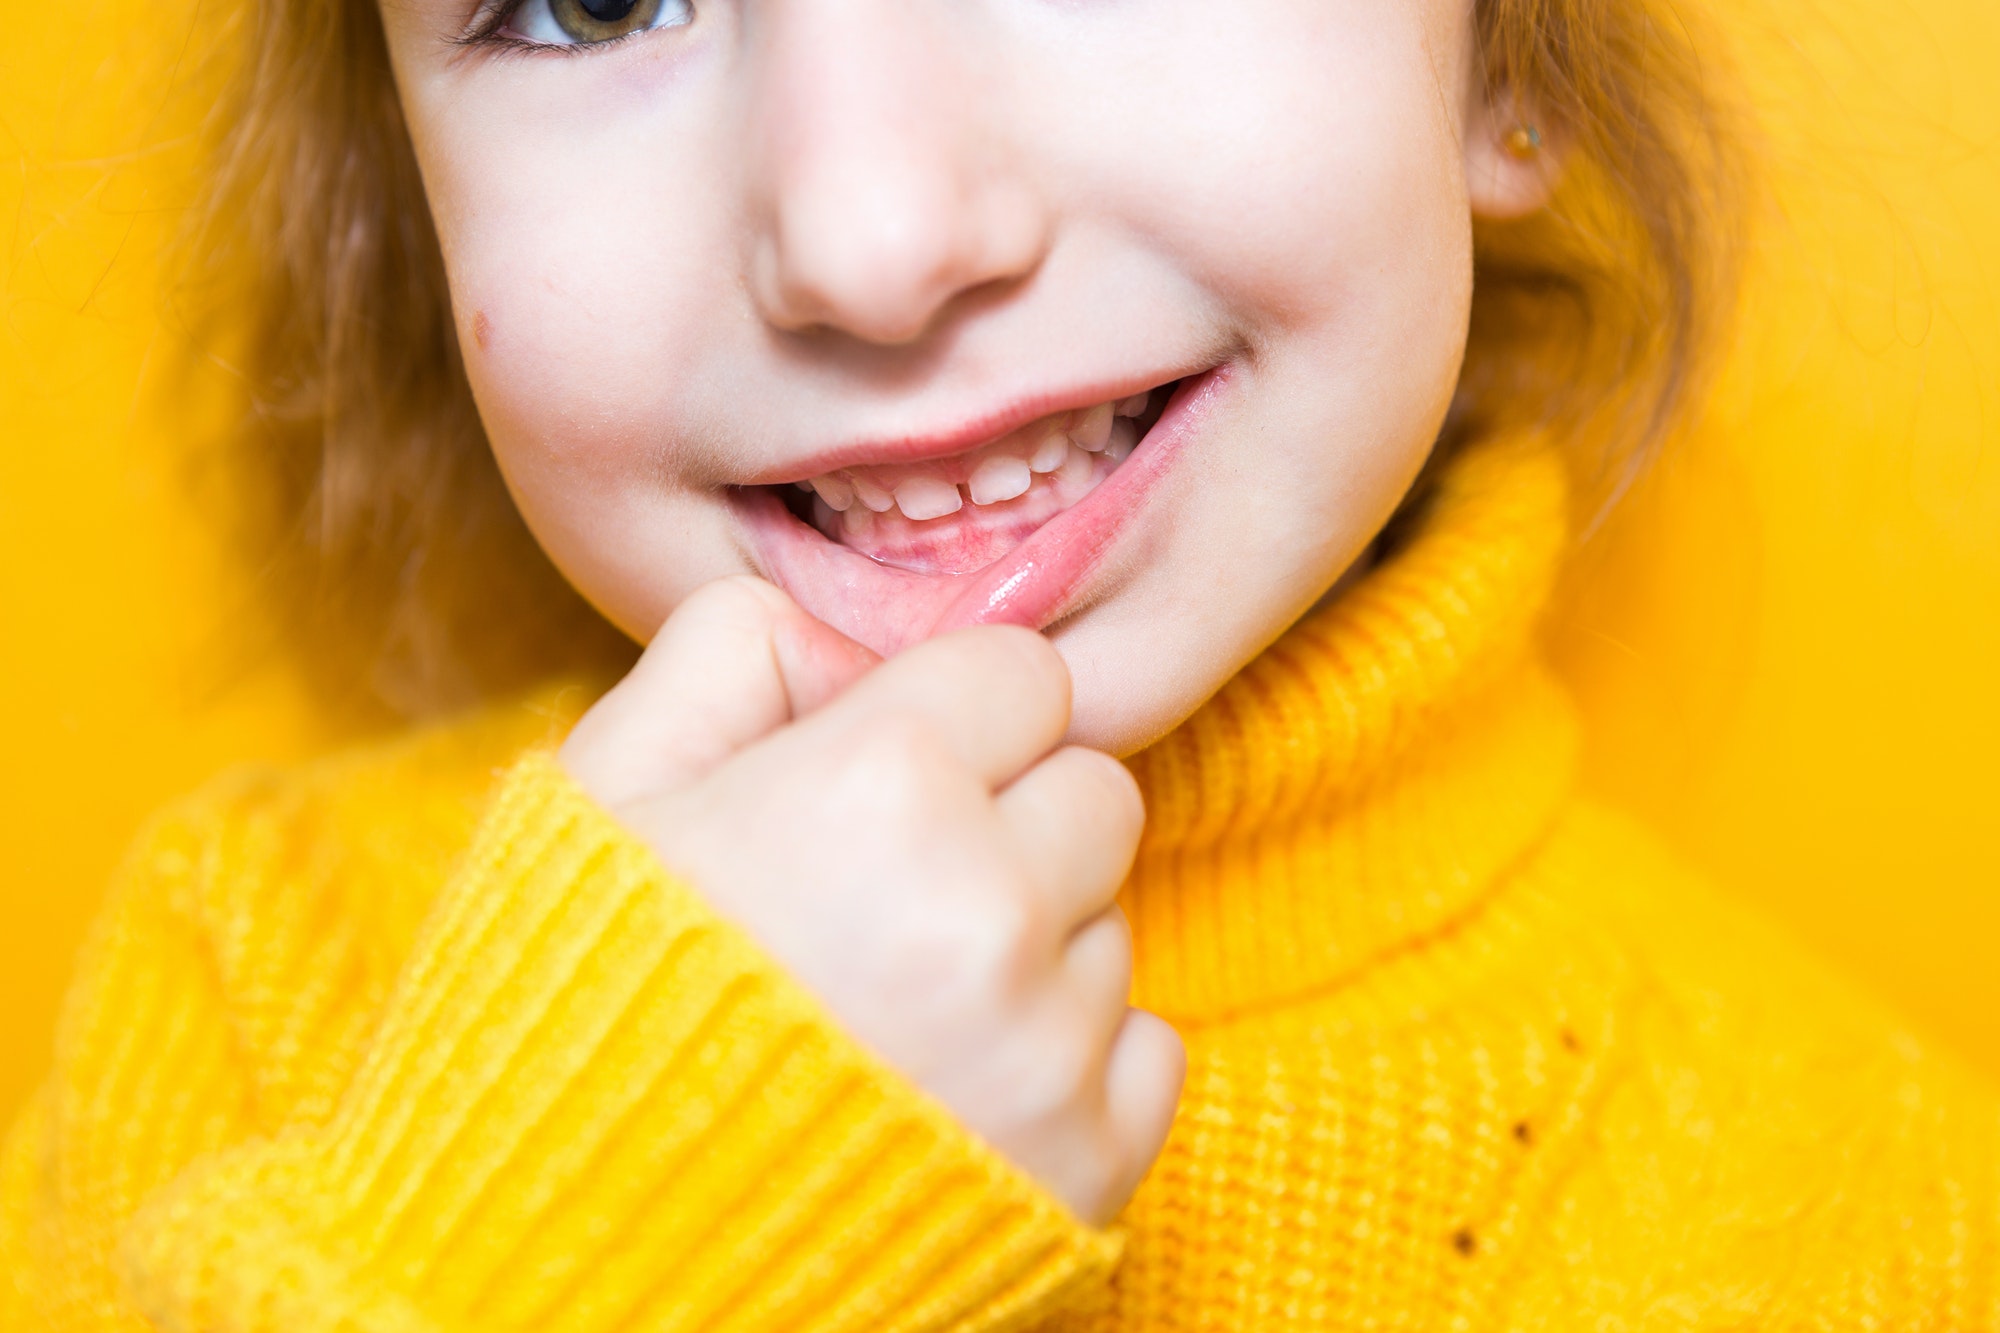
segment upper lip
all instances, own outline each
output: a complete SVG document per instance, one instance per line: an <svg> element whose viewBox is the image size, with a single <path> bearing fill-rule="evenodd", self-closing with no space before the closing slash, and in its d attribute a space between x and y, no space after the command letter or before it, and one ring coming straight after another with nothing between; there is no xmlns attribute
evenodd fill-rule
<svg viewBox="0 0 2000 1333"><path fill-rule="evenodd" d="M984 414L967 417L943 429L883 435L836 444L805 457L774 464L740 481L740 485L777 485L803 481L847 467L917 463L964 453L1002 438L1031 423L1056 414L1118 400L1201 373L1208 365L1194 365L1182 370L1096 382L1084 386L1023 396Z"/></svg>

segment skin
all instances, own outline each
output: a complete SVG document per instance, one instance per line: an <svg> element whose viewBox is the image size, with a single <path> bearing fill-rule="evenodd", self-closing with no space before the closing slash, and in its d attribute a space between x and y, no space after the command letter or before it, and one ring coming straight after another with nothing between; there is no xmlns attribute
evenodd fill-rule
<svg viewBox="0 0 2000 1333"><path fill-rule="evenodd" d="M1111 1216L1161 1146L1179 1084L1179 1045L1162 1022L1124 1006L1130 947L1112 899L1139 837L1138 796L1114 761L1169 730L1336 583L1392 514L1434 441L1459 373L1471 296L1472 219L1523 215L1544 203L1554 164L1504 151L1517 117L1479 98L1467 0L970 0L713 0L692 21L578 55L461 45L474 0L383 0L395 73L445 256L467 368L496 455L531 529L572 582L649 653L572 737L564 758L580 781L825 1000L839 1019L1089 1220ZM810 472L804 461L856 442L938 436L1030 401L1077 402L1226 365L1225 388L1113 549L1042 634L983 627L935 638L884 664L845 637L837 602L802 612L764 576L730 487Z"/></svg>

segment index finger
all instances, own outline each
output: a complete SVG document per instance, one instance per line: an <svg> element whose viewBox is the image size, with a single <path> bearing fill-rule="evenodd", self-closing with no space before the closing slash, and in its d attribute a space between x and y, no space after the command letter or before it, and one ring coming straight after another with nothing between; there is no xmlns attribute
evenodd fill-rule
<svg viewBox="0 0 2000 1333"><path fill-rule="evenodd" d="M632 671L581 719L562 748L563 761L599 800L614 804L643 794L675 789L695 780L744 747L786 723L817 708L879 660L872 652L810 617L779 589L761 580L740 576L711 582L690 596L667 620Z"/></svg>
<svg viewBox="0 0 2000 1333"><path fill-rule="evenodd" d="M1038 633L1013 626L980 626L954 631L913 647L877 667L798 726L804 731L862 734L891 720L914 721L995 790L1014 779L1061 743L1069 724L1071 682L1067 668L1052 646Z"/></svg>

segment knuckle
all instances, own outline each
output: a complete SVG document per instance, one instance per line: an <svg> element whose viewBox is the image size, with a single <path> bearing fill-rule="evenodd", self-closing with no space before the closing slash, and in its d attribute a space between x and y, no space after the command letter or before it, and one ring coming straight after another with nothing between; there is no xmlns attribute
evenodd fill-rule
<svg viewBox="0 0 2000 1333"><path fill-rule="evenodd" d="M1049 1125L1073 1118L1092 1097L1100 1062L1096 1050L1079 1034L1080 1025L1073 1025L1071 1030L1046 1033L1040 1039L1025 1042L1016 1061L1018 1067L1007 1071L1008 1085L1012 1090L1016 1115L1027 1122Z"/></svg>
<svg viewBox="0 0 2000 1333"><path fill-rule="evenodd" d="M1027 956L1035 925L1031 905L1015 895L987 891L972 894L951 913L953 927L948 937L957 957L971 976L995 983L1011 983L1018 980Z"/></svg>
<svg viewBox="0 0 2000 1333"><path fill-rule="evenodd" d="M923 719L911 714L891 713L842 736L836 763L852 796L864 801L873 812L892 820L924 820L932 813L946 788L945 779L954 762L948 748Z"/></svg>
<svg viewBox="0 0 2000 1333"><path fill-rule="evenodd" d="M930 720L915 712L892 711L870 720L856 743L857 752L877 763L925 773L947 761L949 753Z"/></svg>
<svg viewBox="0 0 2000 1333"><path fill-rule="evenodd" d="M949 895L926 910L904 913L890 940L884 942L884 962L890 986L910 1001L942 1006L945 1010L974 1009L983 1011L1007 1004L1021 991L1032 971L1031 943L1037 930L1030 904L1012 895L976 891Z"/></svg>
<svg viewBox="0 0 2000 1333"><path fill-rule="evenodd" d="M1071 947L1071 957L1093 982L1092 993L1102 997L1101 1003L1125 1006L1134 968L1134 958L1129 924L1121 908L1114 904L1085 927Z"/></svg>

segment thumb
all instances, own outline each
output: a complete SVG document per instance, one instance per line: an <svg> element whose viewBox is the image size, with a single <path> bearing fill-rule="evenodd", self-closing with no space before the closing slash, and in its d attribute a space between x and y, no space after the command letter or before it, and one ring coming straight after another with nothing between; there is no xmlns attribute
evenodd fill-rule
<svg viewBox="0 0 2000 1333"><path fill-rule="evenodd" d="M671 614L630 674L581 719L560 751L562 764L599 802L614 806L676 790L697 780L739 750L829 700L880 660L873 652L808 615L774 585L748 576L735 576L703 586Z"/></svg>

